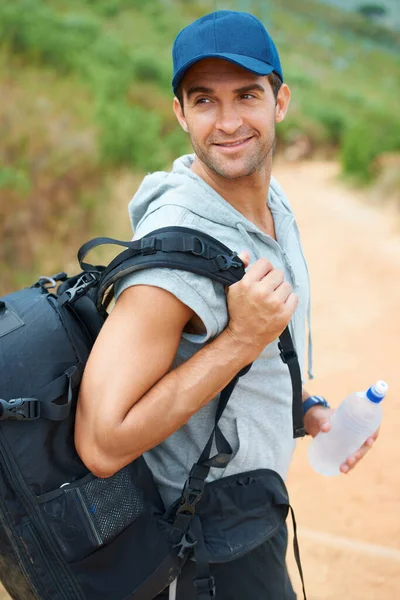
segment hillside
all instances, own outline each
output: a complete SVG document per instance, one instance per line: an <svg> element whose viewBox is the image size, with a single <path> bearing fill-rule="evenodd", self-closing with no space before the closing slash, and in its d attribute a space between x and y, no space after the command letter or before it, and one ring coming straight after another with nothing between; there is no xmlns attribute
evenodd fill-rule
<svg viewBox="0 0 400 600"><path fill-rule="evenodd" d="M378 0L378 2L370 2L359 0L340 0L319 0L321 1L336 6L337 8L352 11L357 11L361 6L372 5L383 9L383 13L377 20L377 22L385 26L400 31L400 9L398 0Z"/></svg>
<svg viewBox="0 0 400 600"><path fill-rule="evenodd" d="M175 35L185 24L217 7L249 10L263 19L279 46L286 81L292 89L292 101L289 115L278 131L278 152L303 146L302 156L339 156L344 172L364 182L371 180L385 162L378 157L400 151L400 127L397 102L400 95L399 68L399 36L353 15L312 0L238 1L227 2L174 0L16 0L0 5L0 233L3 243L0 249L0 288L2 292L32 281L33 274L60 270L74 254L77 245L92 235L107 230L107 207L113 204L113 191L119 180L132 172L139 174L169 166L174 157L188 150L187 140L176 124L171 108L170 72L171 68L170 48Z"/></svg>

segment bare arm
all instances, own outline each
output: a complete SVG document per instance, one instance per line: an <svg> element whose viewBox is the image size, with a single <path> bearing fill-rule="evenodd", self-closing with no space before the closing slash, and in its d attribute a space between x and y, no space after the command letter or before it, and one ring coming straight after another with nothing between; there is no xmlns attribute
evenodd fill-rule
<svg viewBox="0 0 400 600"><path fill-rule="evenodd" d="M124 291L105 325L91 354L82 383L77 413L75 438L77 449L87 466L96 474L103 477L108 476L163 440L188 421L190 417L221 390L244 365L238 344L225 332L212 343L201 350L189 361L169 373L185 323L191 317L191 311L172 295L162 289L145 286L136 286Z"/></svg>
<svg viewBox="0 0 400 600"><path fill-rule="evenodd" d="M292 294L290 286L283 281L283 273L274 270L268 261L260 260L250 269L241 282L231 286L228 296L230 323L224 332L180 367L168 373L177 350L182 330L194 313L167 291L147 286L136 286L124 291L104 326L89 358L82 383L77 413L75 439L77 450L85 464L98 476L109 476L163 440L188 421L190 417L222 390L240 369L254 360L266 344L275 339L285 327L297 305L297 297Z"/></svg>

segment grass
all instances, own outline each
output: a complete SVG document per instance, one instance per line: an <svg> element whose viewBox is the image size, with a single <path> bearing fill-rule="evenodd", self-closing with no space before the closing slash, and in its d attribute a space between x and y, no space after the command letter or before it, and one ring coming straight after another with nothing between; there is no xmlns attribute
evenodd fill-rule
<svg viewBox="0 0 400 600"><path fill-rule="evenodd" d="M0 234L4 242L0 251L2 290L14 286L18 272L29 274L50 242L61 248L98 232L101 212L110 192L109 181L124 170L142 173L168 167L176 156L188 150L187 139L177 125L171 109L171 42L180 29L194 19L216 8L248 9L263 19L279 46L286 81L292 89L292 101L288 117L278 129L280 145L285 146L299 134L307 136L313 149L337 153L345 172L365 182L373 177L377 157L383 153L400 151L398 101L400 96L399 65L399 36L350 13L345 13L311 0L238 1L154 0L16 0L0 4L0 92L4 100L0 106ZM30 238L31 252L22 251L19 239Z"/></svg>

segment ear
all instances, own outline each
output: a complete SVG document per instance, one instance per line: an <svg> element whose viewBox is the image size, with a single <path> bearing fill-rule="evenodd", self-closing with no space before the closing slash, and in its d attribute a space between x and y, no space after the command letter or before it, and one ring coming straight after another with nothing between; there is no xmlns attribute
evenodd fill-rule
<svg viewBox="0 0 400 600"><path fill-rule="evenodd" d="M281 122L285 117L289 106L291 94L289 87L284 83L280 88L277 96L276 105L275 122Z"/></svg>
<svg viewBox="0 0 400 600"><path fill-rule="evenodd" d="M173 104L173 109L177 119L182 128L185 132L188 132L188 129L186 120L183 113L181 105L177 97L174 97Z"/></svg>

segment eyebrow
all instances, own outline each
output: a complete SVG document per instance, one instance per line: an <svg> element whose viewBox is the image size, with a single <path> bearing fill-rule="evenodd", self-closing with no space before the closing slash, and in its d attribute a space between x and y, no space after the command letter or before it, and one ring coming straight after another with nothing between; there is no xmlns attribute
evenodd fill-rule
<svg viewBox="0 0 400 600"><path fill-rule="evenodd" d="M262 85L257 83L253 83L233 90L233 94L241 94L256 90L264 93L265 91ZM186 94L188 99L193 95L197 93L211 94L214 93L214 89L203 86L192 86L187 90Z"/></svg>
<svg viewBox="0 0 400 600"><path fill-rule="evenodd" d="M257 83L253 83L248 85L234 90L234 93L237 94L244 93L255 90L263 92L265 92L265 90L263 86Z"/></svg>
<svg viewBox="0 0 400 600"><path fill-rule="evenodd" d="M188 99L189 98L196 93L203 93L208 94L213 93L213 89L202 86L192 86L192 87L188 89L186 93Z"/></svg>

